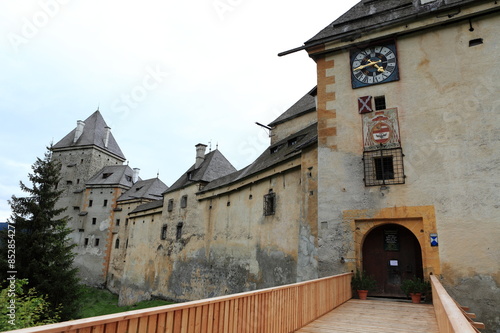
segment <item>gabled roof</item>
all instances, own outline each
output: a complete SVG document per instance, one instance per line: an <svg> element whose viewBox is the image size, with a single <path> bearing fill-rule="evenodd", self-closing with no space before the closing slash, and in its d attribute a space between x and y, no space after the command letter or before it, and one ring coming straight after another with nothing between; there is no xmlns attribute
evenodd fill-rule
<svg viewBox="0 0 500 333"><path fill-rule="evenodd" d="M414 20L421 16L431 13L435 16L438 11L448 10L454 7L461 6L467 4L480 2L480 0L376 0L361 0L348 11L305 43L306 45L316 41L345 36L354 32L358 34L370 33L375 28L379 29L385 27L400 24L409 20Z"/></svg>
<svg viewBox="0 0 500 333"><path fill-rule="evenodd" d="M163 206L163 200L156 200L154 201L148 202L138 206L133 210L128 214L130 214L145 211L154 209L159 208Z"/></svg>
<svg viewBox="0 0 500 333"><path fill-rule="evenodd" d="M168 193L190 185L195 183L204 182L209 182L213 180L227 175L236 171L234 167L224 156L219 150L215 150L205 155L205 159L202 163L199 168L195 169L195 165L193 165L167 190L163 193Z"/></svg>
<svg viewBox="0 0 500 333"><path fill-rule="evenodd" d="M133 180L133 170L127 165L115 165L103 167L100 171L87 181L86 186L106 185L106 186L110 185L131 187L134 185Z"/></svg>
<svg viewBox="0 0 500 333"><path fill-rule="evenodd" d="M162 193L168 189L168 186L164 184L161 180L157 178L151 179L138 181L128 190L119 197L117 202L134 199L145 199L158 200L162 197Z"/></svg>
<svg viewBox="0 0 500 333"><path fill-rule="evenodd" d="M76 128L74 129L52 147L53 150L76 147L96 146L114 155L120 159L124 160L126 159L111 132L109 135L107 147L105 146L106 130L107 125L99 111L96 111L84 121L85 125L84 124L83 132L76 142L73 142L75 136Z"/></svg>
<svg viewBox="0 0 500 333"><path fill-rule="evenodd" d="M223 177L214 180L205 186L200 192L204 192L236 182L282 163L301 154L302 150L317 143L317 122L307 127L268 147L252 164L241 170Z"/></svg>
<svg viewBox="0 0 500 333"><path fill-rule="evenodd" d="M361 0L349 10L299 47L279 53L280 56L288 54L328 42L339 41L353 41L361 36L370 34L374 31L408 23L430 15L437 16L444 13L450 20L453 20L453 16L448 17L449 12L452 10L460 11L460 7L470 5L488 2L488 0Z"/></svg>
<svg viewBox="0 0 500 333"><path fill-rule="evenodd" d="M317 87L314 87L292 106L271 123L267 125L272 127L305 114L316 111L316 107L315 98L317 90Z"/></svg>

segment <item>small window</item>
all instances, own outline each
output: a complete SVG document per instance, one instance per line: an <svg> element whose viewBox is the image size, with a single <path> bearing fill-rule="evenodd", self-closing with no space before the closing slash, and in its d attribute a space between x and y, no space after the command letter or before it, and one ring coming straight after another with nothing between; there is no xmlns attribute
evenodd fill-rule
<svg viewBox="0 0 500 333"><path fill-rule="evenodd" d="M192 172L188 172L187 174L187 178L188 180L192 180L193 173Z"/></svg>
<svg viewBox="0 0 500 333"><path fill-rule="evenodd" d="M85 238L84 241L84 246L88 246L89 242L89 238Z"/></svg>
<svg viewBox="0 0 500 333"><path fill-rule="evenodd" d="M275 214L276 202L276 196L272 189L270 189L268 194L264 195L264 215L266 216L273 215Z"/></svg>
<svg viewBox="0 0 500 333"><path fill-rule="evenodd" d="M125 177L128 182L132 182L133 179L132 176L126 175Z"/></svg>
<svg viewBox="0 0 500 333"><path fill-rule="evenodd" d="M166 224L162 226L161 231L161 240L165 240L167 237L167 226Z"/></svg>
<svg viewBox="0 0 500 333"><path fill-rule="evenodd" d="M92 225L96 225L96 218L92 218Z"/></svg>
<svg viewBox="0 0 500 333"><path fill-rule="evenodd" d="M117 240L116 238L115 245L115 249L119 249L119 243L120 243L118 238Z"/></svg>
<svg viewBox="0 0 500 333"><path fill-rule="evenodd" d="M87 206L92 207L93 203L93 200L89 200L89 205Z"/></svg>
<svg viewBox="0 0 500 333"><path fill-rule="evenodd" d="M478 39L473 39L469 41L469 47L471 47L483 44L483 38L476 38Z"/></svg>
<svg viewBox="0 0 500 333"><path fill-rule="evenodd" d="M379 180L385 180L394 179L394 172L393 157L391 156L385 156L381 157L374 157L374 162L376 179Z"/></svg>
<svg viewBox="0 0 500 333"><path fill-rule="evenodd" d="M169 212L173 211L173 207L174 201L173 199L169 199L168 202L168 204L167 208L168 212Z"/></svg>
<svg viewBox="0 0 500 333"><path fill-rule="evenodd" d="M77 184L81 183L80 182L80 179L77 179Z"/></svg>
<svg viewBox="0 0 500 333"><path fill-rule="evenodd" d="M125 221L125 226L128 226L129 219L127 217Z"/></svg>
<svg viewBox="0 0 500 333"><path fill-rule="evenodd" d="M100 240L101 239L97 238L95 240L95 246L98 247L99 245Z"/></svg>
<svg viewBox="0 0 500 333"><path fill-rule="evenodd" d="M395 149L382 149L364 152L363 156L364 170L364 178L365 186L390 185L401 184L405 184L405 179L403 161L404 156L400 147Z"/></svg>
<svg viewBox="0 0 500 333"><path fill-rule="evenodd" d="M106 207L108 203L108 200L105 199L103 203L103 206Z"/></svg>
<svg viewBox="0 0 500 333"><path fill-rule="evenodd" d="M289 140L288 141L288 147L296 145L300 140L304 138L304 135L300 135L302 136L295 137Z"/></svg>
<svg viewBox="0 0 500 333"><path fill-rule="evenodd" d="M177 225L176 236L176 240L177 240L181 239L182 235L183 222L179 222Z"/></svg>
<svg viewBox="0 0 500 333"><path fill-rule="evenodd" d="M375 110L382 110L386 109L386 101L385 96L376 96L375 98L374 96L375 106Z"/></svg>
<svg viewBox="0 0 500 333"><path fill-rule="evenodd" d="M120 219L116 219L116 226L120 226Z"/></svg>
<svg viewBox="0 0 500 333"><path fill-rule="evenodd" d="M279 145L278 145L270 148L270 153L273 154L277 153L283 146L283 144Z"/></svg>
<svg viewBox="0 0 500 333"><path fill-rule="evenodd" d="M103 173L103 174L102 178L105 179L111 176L113 174L111 173Z"/></svg>
<svg viewBox="0 0 500 333"><path fill-rule="evenodd" d="M181 197L181 208L186 208L187 206L187 201L188 197L189 196L185 195Z"/></svg>
<svg viewBox="0 0 500 333"><path fill-rule="evenodd" d="M65 183L68 185L72 185L73 182L70 180L69 180Z"/></svg>

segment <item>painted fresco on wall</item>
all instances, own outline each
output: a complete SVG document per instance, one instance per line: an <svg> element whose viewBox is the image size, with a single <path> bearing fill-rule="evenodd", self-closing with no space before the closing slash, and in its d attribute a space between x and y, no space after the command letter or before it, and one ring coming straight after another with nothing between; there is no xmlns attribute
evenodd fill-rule
<svg viewBox="0 0 500 333"><path fill-rule="evenodd" d="M397 108L393 108L391 109L381 110L374 112L362 114L364 148L365 151L376 150L382 148L386 149L393 148L397 148L401 147L398 121Z"/></svg>

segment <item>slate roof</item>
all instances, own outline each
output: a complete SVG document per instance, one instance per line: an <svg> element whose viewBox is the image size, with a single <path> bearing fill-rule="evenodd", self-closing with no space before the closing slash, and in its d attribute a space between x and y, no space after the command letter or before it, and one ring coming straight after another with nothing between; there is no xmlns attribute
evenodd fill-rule
<svg viewBox="0 0 500 333"><path fill-rule="evenodd" d="M168 193L190 185L195 183L204 182L209 182L215 179L219 178L236 171L234 167L224 156L219 150L215 150L205 155L205 159L202 163L199 168L196 169L194 164L167 190L163 193Z"/></svg>
<svg viewBox="0 0 500 333"><path fill-rule="evenodd" d="M84 121L85 125L82 134L75 144L73 140L75 136L76 128L74 129L52 147L53 150L74 147L97 146L115 155L122 160L126 159L111 132L110 134L107 147L104 146L105 141L107 124L99 111L96 111Z"/></svg>
<svg viewBox="0 0 500 333"><path fill-rule="evenodd" d="M317 122L270 146L251 164L244 169L212 181L203 188L200 193L206 192L236 182L289 160L301 154L302 150L317 143Z"/></svg>
<svg viewBox="0 0 500 333"><path fill-rule="evenodd" d="M156 178L150 179L137 181L133 186L119 197L117 202L134 199L145 199L158 200L162 197L162 193L168 189L168 186L163 183L160 179Z"/></svg>
<svg viewBox="0 0 500 333"><path fill-rule="evenodd" d="M293 105L276 119L267 126L272 127L285 122L292 119L308 113L316 111L316 107L315 98L317 89L318 88L314 87Z"/></svg>
<svg viewBox="0 0 500 333"><path fill-rule="evenodd" d="M131 187L134 185L133 180L133 170L127 165L114 165L104 167L97 173L91 178L87 181L86 185L90 186L101 185L121 185Z"/></svg>
<svg viewBox="0 0 500 333"><path fill-rule="evenodd" d="M153 209L159 208L163 206L163 200L155 200L138 206L133 210L128 214L130 214Z"/></svg>
<svg viewBox="0 0 500 333"><path fill-rule="evenodd" d="M376 29L382 29L397 25L401 25L427 15L437 16L441 11L447 13L454 8L475 3L488 2L488 0L442 0L424 1L424 5L420 0L361 0L349 10L310 39L303 44L305 45L279 54L284 55L327 42L331 42L337 40L347 41L356 39L363 35L369 34Z"/></svg>

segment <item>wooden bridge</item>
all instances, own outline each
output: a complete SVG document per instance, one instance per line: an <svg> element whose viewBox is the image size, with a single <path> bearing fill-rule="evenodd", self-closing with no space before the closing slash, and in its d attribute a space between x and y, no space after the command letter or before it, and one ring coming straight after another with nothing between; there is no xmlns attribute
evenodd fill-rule
<svg viewBox="0 0 500 333"><path fill-rule="evenodd" d="M11 331L13 333L44 332L99 333L120 333L125 332L136 333L213 333L217 332L230 333L279 333L295 332L299 333L362 332L433 332L448 333L452 332L469 333L479 332L475 326L482 326L468 318L473 315L465 313L446 292L436 277L431 275L433 304L413 304L402 302L392 302L377 300L352 300L350 281L353 273L347 273L326 278L272 288L184 303L77 320Z"/></svg>

